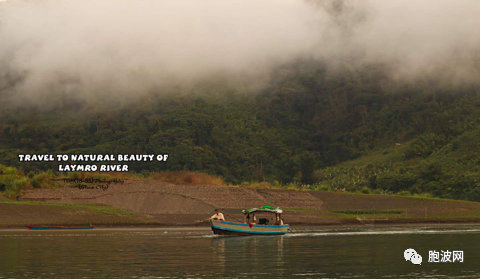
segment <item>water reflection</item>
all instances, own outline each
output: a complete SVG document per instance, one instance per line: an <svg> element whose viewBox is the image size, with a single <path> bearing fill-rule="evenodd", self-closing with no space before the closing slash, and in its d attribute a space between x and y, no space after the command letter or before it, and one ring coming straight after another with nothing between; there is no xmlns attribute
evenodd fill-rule
<svg viewBox="0 0 480 279"><path fill-rule="evenodd" d="M64 278L69 277L100 278L133 278L137 277L150 278L156 277L175 278L193 277L198 278L307 278L390 277L396 278L429 277L453 277L476 278L480 277L480 270L476 263L480 262L480 233L471 231L459 233L454 230L450 233L408 234L392 234L386 233L364 234L368 229L355 234L341 234L337 231L309 232L283 236L241 237L212 237L211 232L205 231L190 232L136 231L97 231L77 233L0 232L0 278ZM403 260L403 251L407 248L414 248L427 262L429 250L465 250L465 264L438 264L428 263L417 266Z"/></svg>
<svg viewBox="0 0 480 279"><path fill-rule="evenodd" d="M243 275L254 274L261 274L269 270L281 268L284 266L284 258L283 253L284 247L284 240L283 236L265 236L263 237L216 237L211 239L211 243L212 259L216 267L217 271L228 276L227 270L239 270Z"/></svg>
<svg viewBox="0 0 480 279"><path fill-rule="evenodd" d="M225 242L226 238L212 238L211 241L211 246L210 248L212 252L212 259L215 264L218 265L219 271L223 274L225 273L226 269L226 255Z"/></svg>

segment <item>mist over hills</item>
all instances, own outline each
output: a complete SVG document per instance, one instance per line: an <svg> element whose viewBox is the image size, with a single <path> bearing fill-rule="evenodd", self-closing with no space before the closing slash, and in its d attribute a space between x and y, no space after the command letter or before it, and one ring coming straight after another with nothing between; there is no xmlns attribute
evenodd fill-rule
<svg viewBox="0 0 480 279"><path fill-rule="evenodd" d="M152 91L164 92L180 86L188 91L198 83L220 76L245 85L249 92L257 92L258 88L268 86L278 66L298 60L314 60L326 63L329 69L336 69L345 65L359 70L367 65L378 64L388 65L388 76L395 80L406 81L435 76L451 83L478 82L478 66L480 35L480 20L477 14L480 4L474 0L451 1L375 0L362 1L340 0L296 1L292 0L240 1L165 1L145 0L141 1L117 0L98 1L48 0L34 1L12 0L0 4L0 53L1 101L11 100L10 105L28 103L52 107L61 99L77 99L93 104L104 98L131 99Z"/></svg>
<svg viewBox="0 0 480 279"><path fill-rule="evenodd" d="M352 191L430 193L436 196L480 201L477 134L480 116L479 101L479 73L480 19L477 15L480 5L478 1L332 1L174 1L32 1L11 0L0 4L0 164L23 167L27 172L56 167L52 164L18 163L17 153L145 154L150 153L169 153L167 164L132 164L131 169L141 173L165 170L190 170L219 175L232 183L267 181L271 183L294 183L320 189L340 187Z"/></svg>

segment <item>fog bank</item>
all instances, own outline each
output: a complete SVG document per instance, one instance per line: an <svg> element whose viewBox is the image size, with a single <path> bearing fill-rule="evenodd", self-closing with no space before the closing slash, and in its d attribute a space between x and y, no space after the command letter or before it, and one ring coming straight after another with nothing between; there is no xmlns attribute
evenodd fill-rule
<svg viewBox="0 0 480 279"><path fill-rule="evenodd" d="M353 68L372 63L391 64L391 76L397 80L410 79L423 75L438 75L442 79L448 78L457 82L476 82L480 70L478 63L480 40L480 1L472 0L449 1L379 0L355 1L233 0L229 1L211 0L200 1L122 0L40 0L36 1L10 0L0 4L0 100L12 99L18 102L51 103L60 98L75 98L85 100L104 98L135 97L151 90L161 90L174 85L187 85L206 78L225 77L244 80L249 84L267 83L273 67L299 59L315 59L324 61L333 68L339 64L351 64Z"/></svg>

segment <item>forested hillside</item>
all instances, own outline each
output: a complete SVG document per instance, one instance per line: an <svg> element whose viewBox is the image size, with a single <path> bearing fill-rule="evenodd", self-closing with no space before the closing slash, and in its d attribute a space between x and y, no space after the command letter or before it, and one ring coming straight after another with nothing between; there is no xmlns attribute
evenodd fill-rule
<svg viewBox="0 0 480 279"><path fill-rule="evenodd" d="M132 163L129 169L141 173L168 170L187 170L219 175L231 183L267 181L271 182L305 184L318 189L346 188L346 191L357 191L385 193L429 193L441 197L480 201L479 181L480 151L480 114L479 87L474 85L451 84L447 81L426 77L410 80L395 81L387 76L388 68L381 65L370 65L356 68L345 66L332 70L321 62L299 61L277 68L269 81L257 90L245 90L219 79L199 84L186 92L179 89L157 90L129 102L112 100L94 104L72 100L51 100L56 104L46 109L37 106L2 103L0 110L0 163L9 166L20 166L17 155L26 153L43 154L148 154L168 153L170 157L166 163ZM20 163L26 172L57 168L53 163Z"/></svg>

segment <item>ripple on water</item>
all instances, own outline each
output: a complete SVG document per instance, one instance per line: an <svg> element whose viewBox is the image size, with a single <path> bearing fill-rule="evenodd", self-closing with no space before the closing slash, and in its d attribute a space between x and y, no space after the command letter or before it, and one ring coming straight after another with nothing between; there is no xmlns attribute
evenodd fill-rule
<svg viewBox="0 0 480 279"><path fill-rule="evenodd" d="M141 230L102 230L87 232L62 232L0 231L0 278L156 278L355 278L359 277L370 278L439 278L444 277L467 278L480 278L480 270L476 263L480 262L480 226L463 226L458 228L448 227L380 227L326 228L314 230L294 230L284 236L244 237L215 237L210 230L161 229ZM428 250L465 250L465 264L454 264L428 263ZM402 259L405 248L413 248L423 256L424 262L420 267Z"/></svg>

